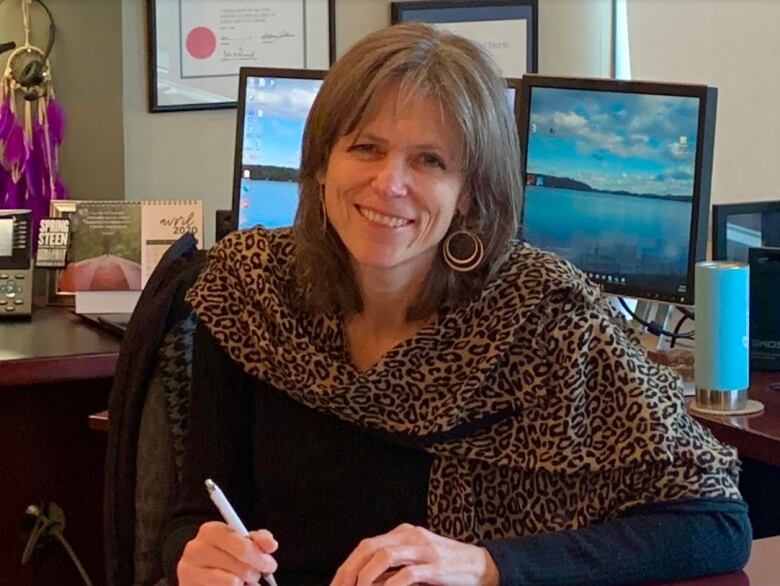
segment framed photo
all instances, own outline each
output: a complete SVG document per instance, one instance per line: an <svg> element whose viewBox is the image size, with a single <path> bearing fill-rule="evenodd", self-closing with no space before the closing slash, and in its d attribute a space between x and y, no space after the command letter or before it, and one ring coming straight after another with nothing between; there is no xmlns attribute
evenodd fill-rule
<svg viewBox="0 0 780 586"><path fill-rule="evenodd" d="M75 291L69 291L60 288L61 276L65 269L51 269L47 271L46 296L46 305L69 306L75 306ZM74 200L52 200L50 203L50 217L56 217L69 218L74 213L79 202Z"/></svg>
<svg viewBox="0 0 780 586"><path fill-rule="evenodd" d="M519 78L526 73L538 72L538 1L534 0L431 0L425 1L391 2L391 23L414 21L429 23L472 40L490 52L501 70L504 77Z"/></svg>
<svg viewBox="0 0 780 586"><path fill-rule="evenodd" d="M239 68L245 66L309 69L328 69L335 58L335 0L147 0L148 99L150 112L231 108L236 106Z"/></svg>

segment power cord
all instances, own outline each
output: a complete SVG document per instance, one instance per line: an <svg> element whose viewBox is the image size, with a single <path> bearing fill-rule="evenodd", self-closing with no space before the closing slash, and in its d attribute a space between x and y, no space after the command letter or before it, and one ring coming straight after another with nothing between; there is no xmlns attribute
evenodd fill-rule
<svg viewBox="0 0 780 586"><path fill-rule="evenodd" d="M694 320L694 313L682 307L676 306L683 316L678 322L674 331L665 330L662 325L654 321L649 321L642 318L631 309L622 297L618 297L618 300L625 311L636 321L647 329L647 331L656 336L664 336L668 337L672 340L671 347L677 339L694 339L695 330L691 330L687 332L680 333L680 329L683 322L687 320Z"/></svg>
<svg viewBox="0 0 780 586"><path fill-rule="evenodd" d="M92 582L74 550L64 537L63 532L65 524L65 518L64 511L56 503L50 502L41 506L46 510L46 514L36 505L29 505L24 513L36 518L35 523L25 546L21 562L25 566L30 560L37 545L39 545L42 539L48 536L53 536L59 541L73 562L86 586L92 586Z"/></svg>

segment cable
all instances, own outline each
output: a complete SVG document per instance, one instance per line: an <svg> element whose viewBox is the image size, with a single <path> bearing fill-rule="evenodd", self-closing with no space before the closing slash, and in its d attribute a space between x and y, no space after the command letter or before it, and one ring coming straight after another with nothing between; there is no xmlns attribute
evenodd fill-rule
<svg viewBox="0 0 780 586"><path fill-rule="evenodd" d="M678 321L674 329L674 335L671 340L670 344L670 348L674 348L682 325L685 321L689 319L694 319L689 316L693 316L692 312L686 311ZM679 306L677 309L680 310Z"/></svg>
<svg viewBox="0 0 780 586"><path fill-rule="evenodd" d="M63 532L65 521L64 511L54 503L47 503L43 506L49 511L48 515L43 512L41 507L34 505L27 506L25 513L36 518L34 526L25 546L22 558L22 565L26 565L30 560L36 547L44 537L53 536L59 541L71 559L86 586L92 586L92 582L74 550L64 537Z"/></svg>
<svg viewBox="0 0 780 586"><path fill-rule="evenodd" d="M656 336L666 336L673 340L678 339L694 339L694 329L680 334L678 328L675 332L671 332L663 328L663 326L653 321L649 321L642 318L631 309L622 297L618 297L619 302L626 312L635 320L644 327L652 334ZM683 312L683 318L681 318L681 322L685 319L693 319L685 314L686 312L692 316L694 315L689 311ZM678 326L681 324L678 321Z"/></svg>

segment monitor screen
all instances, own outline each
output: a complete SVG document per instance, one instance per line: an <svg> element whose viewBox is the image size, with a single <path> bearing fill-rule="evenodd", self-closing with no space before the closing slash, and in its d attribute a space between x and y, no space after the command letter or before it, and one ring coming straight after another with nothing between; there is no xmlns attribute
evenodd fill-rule
<svg viewBox="0 0 780 586"><path fill-rule="evenodd" d="M749 262L749 249L753 247L780 247L780 201L751 202L713 205L713 211L712 256L714 260L729 260L745 262Z"/></svg>
<svg viewBox="0 0 780 586"><path fill-rule="evenodd" d="M239 229L260 225L270 228L292 225L298 202L298 178L303 130L309 110L322 83L325 71L242 68L240 77L233 201L233 219Z"/></svg>
<svg viewBox="0 0 780 586"><path fill-rule="evenodd" d="M580 80L529 76L524 83L520 129L525 159L525 193L520 235L528 242L570 260L606 290L616 294L684 304L693 303L693 267L705 254L714 125L715 90L708 87L607 80Z"/></svg>

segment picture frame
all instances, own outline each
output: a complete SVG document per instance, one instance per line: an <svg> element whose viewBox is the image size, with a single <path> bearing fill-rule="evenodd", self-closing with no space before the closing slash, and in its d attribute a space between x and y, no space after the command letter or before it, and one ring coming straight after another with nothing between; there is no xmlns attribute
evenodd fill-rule
<svg viewBox="0 0 780 586"><path fill-rule="evenodd" d="M237 101L239 67L248 66L312 69L328 69L335 59L335 0L150 0L146 0L148 81L148 108L151 113L235 108Z"/></svg>
<svg viewBox="0 0 780 586"><path fill-rule="evenodd" d="M58 285L60 276L64 269L46 269L46 306L75 306L75 291L60 291ZM67 218L76 211L76 208L79 201L73 200L52 200L50 203L50 209L49 213L50 217Z"/></svg>
<svg viewBox="0 0 780 586"><path fill-rule="evenodd" d="M391 23L413 21L429 23L467 38L486 48L500 68L504 77L519 78L526 73L538 72L538 0L426 0L422 1L391 2Z"/></svg>

